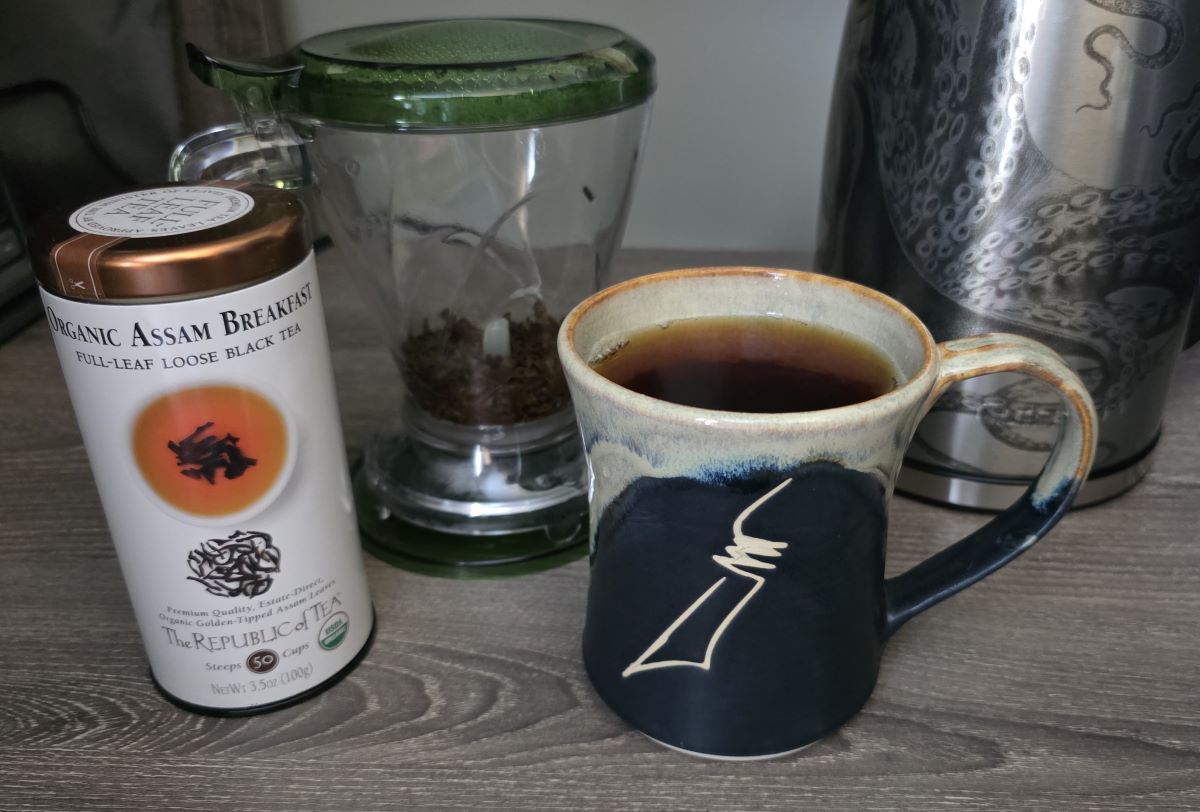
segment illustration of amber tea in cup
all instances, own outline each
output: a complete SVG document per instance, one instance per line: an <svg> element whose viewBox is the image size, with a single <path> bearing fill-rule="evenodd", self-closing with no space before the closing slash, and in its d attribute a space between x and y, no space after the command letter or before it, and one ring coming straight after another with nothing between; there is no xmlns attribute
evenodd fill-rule
<svg viewBox="0 0 1200 812"><path fill-rule="evenodd" d="M241 386L223 384L189 387L159 396L142 409L134 421L132 435L134 460L145 482L157 496L172 508L196 517L219 519L242 513L265 500L280 484L291 457L288 423L280 409L264 394Z"/></svg>

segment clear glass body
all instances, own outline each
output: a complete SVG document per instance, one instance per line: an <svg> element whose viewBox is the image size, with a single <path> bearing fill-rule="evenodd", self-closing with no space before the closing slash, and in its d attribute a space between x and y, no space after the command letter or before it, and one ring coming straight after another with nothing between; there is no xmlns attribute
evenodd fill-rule
<svg viewBox="0 0 1200 812"><path fill-rule="evenodd" d="M543 530L551 535L574 536L586 522L586 475L568 395L555 350L557 327L570 308L603 285L624 226L647 115L646 104L596 118L529 129L454 132L357 130L308 121L294 123L305 147L322 221L386 334L407 391L394 424L374 438L366 454L363 477L382 509L421 527L465 535L498 535Z"/></svg>

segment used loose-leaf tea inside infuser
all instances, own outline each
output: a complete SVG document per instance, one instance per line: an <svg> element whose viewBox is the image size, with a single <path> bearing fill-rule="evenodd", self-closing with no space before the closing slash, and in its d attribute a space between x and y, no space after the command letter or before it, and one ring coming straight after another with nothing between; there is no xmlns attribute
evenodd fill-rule
<svg viewBox="0 0 1200 812"><path fill-rule="evenodd" d="M540 419L567 408L570 398L554 347L560 321L552 316L540 300L524 320L512 320L507 315L482 326L444 309L440 315L441 324L433 327L425 320L421 331L411 335L403 342L401 353L409 391L416 402L431 415L450 422L469 425L508 425Z"/></svg>

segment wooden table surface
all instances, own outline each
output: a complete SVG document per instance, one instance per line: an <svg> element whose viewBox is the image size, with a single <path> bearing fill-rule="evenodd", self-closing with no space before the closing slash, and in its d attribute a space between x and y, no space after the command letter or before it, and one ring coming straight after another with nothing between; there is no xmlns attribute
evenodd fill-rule
<svg viewBox="0 0 1200 812"><path fill-rule="evenodd" d="M378 616L378 637L370 654L349 678L306 704L251 719L212 719L177 710L155 693L47 328L38 322L0 350L0 809L372 810L437 808L590 809L1200 809L1200 433L1195 406L1200 395L1200 350L1181 356L1155 468L1137 488L1116 501L1070 514L1045 541L1000 573L906 625L889 644L876 692L858 716L822 743L782 760L747 763L705 762L661 748L623 725L594 695L580 665L579 642L588 573L585 561L511 580L461 582L409 574L367 557L369 577ZM322 257L324 290L347 442L353 455L395 404L400 385L388 354L331 253ZM966 533L984 517L896 498L889 544L888 573L900 571ZM641 252L622 255L622 273L731 260L711 254Z"/></svg>

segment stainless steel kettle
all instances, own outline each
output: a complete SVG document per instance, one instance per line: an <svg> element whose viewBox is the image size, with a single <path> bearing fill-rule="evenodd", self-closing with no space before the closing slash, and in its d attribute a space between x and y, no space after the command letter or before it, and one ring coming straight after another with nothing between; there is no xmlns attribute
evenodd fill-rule
<svg viewBox="0 0 1200 812"><path fill-rule="evenodd" d="M849 10L828 136L817 264L820 270L874 286L911 306L940 340L991 330L1022 333L1050 345L1071 362L1093 393L1101 419L1096 465L1078 503L1110 498L1133 485L1148 470L1176 357L1184 345L1200 267L1200 49L1183 45L1200 37L1200 5L1180 0L853 0ZM995 374L948 391L920 426L897 487L920 496L971 507L1001 508L1037 474L1057 435L1060 410L1053 390L1031 379Z"/></svg>

